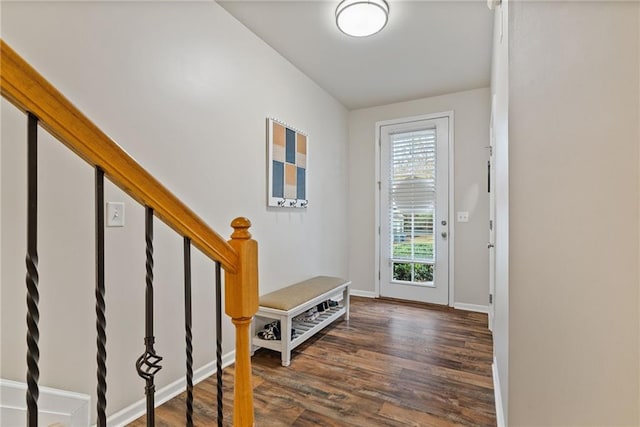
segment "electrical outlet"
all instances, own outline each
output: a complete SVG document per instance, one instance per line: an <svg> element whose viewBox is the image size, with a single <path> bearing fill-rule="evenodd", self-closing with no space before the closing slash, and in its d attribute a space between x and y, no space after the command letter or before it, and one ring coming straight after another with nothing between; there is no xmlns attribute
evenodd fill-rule
<svg viewBox="0 0 640 427"><path fill-rule="evenodd" d="M125 210L123 202L106 202L106 227L124 227L125 223Z"/></svg>
<svg viewBox="0 0 640 427"><path fill-rule="evenodd" d="M457 212L457 222L468 222L469 220L469 214L468 212L460 211L462 212Z"/></svg>

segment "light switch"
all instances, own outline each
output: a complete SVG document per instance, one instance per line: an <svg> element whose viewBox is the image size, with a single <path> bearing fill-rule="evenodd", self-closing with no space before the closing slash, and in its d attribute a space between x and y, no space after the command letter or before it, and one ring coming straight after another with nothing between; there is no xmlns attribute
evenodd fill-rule
<svg viewBox="0 0 640 427"><path fill-rule="evenodd" d="M123 227L125 224L125 217L124 202L106 202L106 227Z"/></svg>
<svg viewBox="0 0 640 427"><path fill-rule="evenodd" d="M457 212L457 222L468 222L469 220L469 213L464 211L460 211L462 212Z"/></svg>

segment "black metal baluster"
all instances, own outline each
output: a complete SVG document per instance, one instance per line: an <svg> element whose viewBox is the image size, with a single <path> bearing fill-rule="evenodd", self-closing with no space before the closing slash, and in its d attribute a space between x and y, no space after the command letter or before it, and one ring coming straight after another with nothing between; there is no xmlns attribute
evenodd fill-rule
<svg viewBox="0 0 640 427"><path fill-rule="evenodd" d="M192 343L192 307L191 284L191 259L190 252L191 242L189 238L184 237L184 266L185 288L185 326L186 348L186 390L187 394L186 401L186 426L193 426L193 359L192 354L193 350Z"/></svg>
<svg viewBox="0 0 640 427"><path fill-rule="evenodd" d="M145 214L146 267L145 315L145 352L138 359L136 363L136 368L138 373L146 382L145 392L146 396L147 410L146 418L148 427L153 427L155 424L154 401L155 394L154 375L163 367L159 364L162 360L162 357L156 354L154 347L155 339L153 333L153 223L153 209L147 206Z"/></svg>
<svg viewBox="0 0 640 427"><path fill-rule="evenodd" d="M39 373L39 330L38 326L39 318L39 293L38 289L39 277L38 271L37 238L37 144L38 118L34 115L28 112L28 148L27 152L28 174L27 238L26 270L27 306L27 324L28 328L27 339L28 350L27 355L27 391L26 395L27 409L27 427L37 427L38 423Z"/></svg>
<svg viewBox="0 0 640 427"><path fill-rule="evenodd" d="M104 219L104 172L100 167L96 167L95 172L95 186L96 198L95 202L96 228L96 286L95 290L96 304L97 353L97 427L106 427L106 391L107 387L106 380L106 327L105 304L105 259L104 248L105 242Z"/></svg>
<svg viewBox="0 0 640 427"><path fill-rule="evenodd" d="M222 315L221 292L221 266L219 262L215 262L216 280L216 358L217 398L217 414L218 426L222 427L223 423L223 394L222 371Z"/></svg>

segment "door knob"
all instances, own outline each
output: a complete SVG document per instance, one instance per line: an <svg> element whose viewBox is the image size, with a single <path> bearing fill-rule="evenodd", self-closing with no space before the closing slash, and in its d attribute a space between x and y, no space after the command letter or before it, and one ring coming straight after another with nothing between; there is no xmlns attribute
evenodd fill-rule
<svg viewBox="0 0 640 427"><path fill-rule="evenodd" d="M490 250L490 248L494 248L495 246L494 244L490 243L489 242L487 246Z"/></svg>
<svg viewBox="0 0 640 427"><path fill-rule="evenodd" d="M447 233L448 232L444 231L442 233L441 231L441 235L443 238L447 238Z"/></svg>

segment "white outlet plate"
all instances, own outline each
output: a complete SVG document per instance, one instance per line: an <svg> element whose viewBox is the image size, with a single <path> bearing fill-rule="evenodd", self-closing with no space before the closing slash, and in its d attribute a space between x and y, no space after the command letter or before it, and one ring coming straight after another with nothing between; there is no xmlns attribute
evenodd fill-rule
<svg viewBox="0 0 640 427"><path fill-rule="evenodd" d="M469 213L464 211L460 211L462 212L457 212L456 218L457 216L457 222L468 222L469 220Z"/></svg>
<svg viewBox="0 0 640 427"><path fill-rule="evenodd" d="M125 223L125 210L123 202L106 202L106 227L124 227Z"/></svg>

